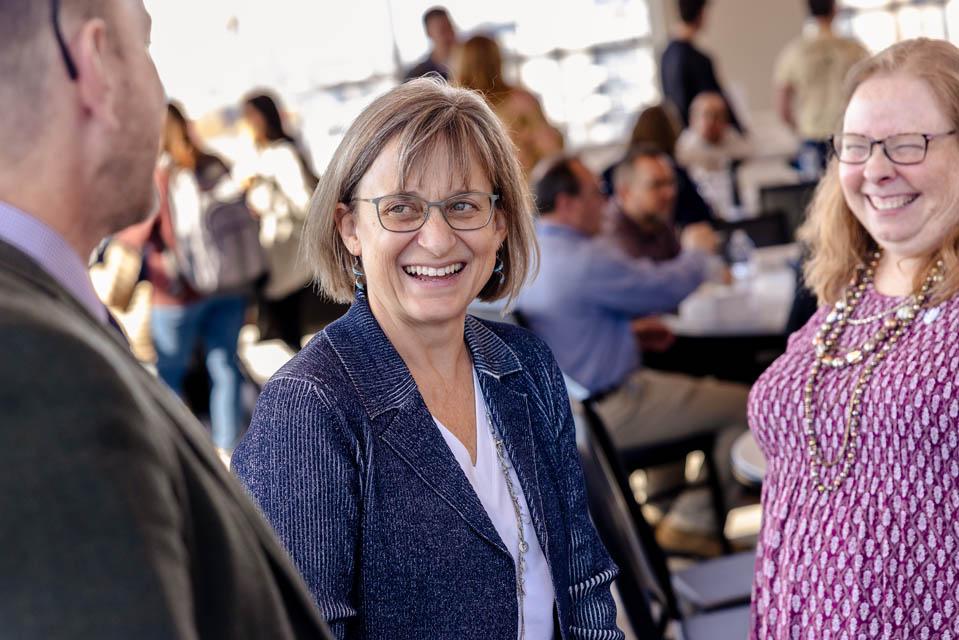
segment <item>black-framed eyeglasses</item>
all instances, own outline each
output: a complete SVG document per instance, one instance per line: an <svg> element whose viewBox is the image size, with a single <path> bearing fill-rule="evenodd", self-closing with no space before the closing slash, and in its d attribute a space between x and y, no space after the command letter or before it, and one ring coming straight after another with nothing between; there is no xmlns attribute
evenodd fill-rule
<svg viewBox="0 0 959 640"><path fill-rule="evenodd" d="M60 0L51 0L51 7L52 25L59 49L70 79L74 81L78 79L79 76L77 68L64 39L59 23L59 18Z"/></svg>
<svg viewBox="0 0 959 640"><path fill-rule="evenodd" d="M412 194L393 194L372 198L353 198L354 201L373 203L380 223L385 230L400 233L415 232L424 226L433 207L438 208L447 224L454 230L465 231L478 230L488 225L492 217L498 195L484 192L464 192L439 201L428 201Z"/></svg>
<svg viewBox="0 0 959 640"><path fill-rule="evenodd" d="M876 139L858 134L838 134L831 137L831 146L839 161L845 164L864 164L871 156L874 145L881 145L884 155L892 162L901 165L908 165L919 164L925 159L930 141L938 138L952 135L958 133L955 129L950 131L936 134L908 133L897 134L881 139Z"/></svg>

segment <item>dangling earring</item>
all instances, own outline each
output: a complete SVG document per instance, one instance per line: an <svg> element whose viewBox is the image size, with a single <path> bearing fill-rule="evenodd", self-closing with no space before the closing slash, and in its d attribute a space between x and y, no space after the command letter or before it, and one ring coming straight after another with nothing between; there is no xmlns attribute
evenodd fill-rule
<svg viewBox="0 0 959 640"><path fill-rule="evenodd" d="M352 256L352 272L354 279L355 288L359 291L365 291L365 284L362 278L365 278L365 274L361 268L361 264L357 256Z"/></svg>
<svg viewBox="0 0 959 640"><path fill-rule="evenodd" d="M503 284L505 280L505 276L504 269L505 266L499 251L498 251L496 255L496 259L493 270L492 275L498 276L499 280L499 285Z"/></svg>

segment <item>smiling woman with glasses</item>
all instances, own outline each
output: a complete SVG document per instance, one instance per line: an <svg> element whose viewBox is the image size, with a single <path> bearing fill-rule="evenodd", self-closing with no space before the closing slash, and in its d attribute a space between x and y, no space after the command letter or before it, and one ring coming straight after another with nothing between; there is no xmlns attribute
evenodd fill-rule
<svg viewBox="0 0 959 640"><path fill-rule="evenodd" d="M820 310L803 329L792 336L786 353L756 382L750 397L750 425L768 461L753 597L752 639L804 637L958 638L959 629L955 579L959 572L959 512L959 403L955 387L959 377L959 145L959 49L947 42L920 39L901 42L852 68L841 132L831 140L835 153L799 234L812 251L804 281L818 295Z"/></svg>
<svg viewBox="0 0 959 640"><path fill-rule="evenodd" d="M321 610L339 638L414 640L426 638L489 639L620 638L609 586L616 572L588 517L569 403L561 374L549 350L529 333L512 326L478 320L466 314L471 301L514 297L537 261L532 203L519 162L501 124L479 94L422 78L397 87L371 104L350 127L314 195L306 228L306 256L313 265L317 282L329 297L354 303L347 315L326 328L265 386L250 428L232 462L302 570Z"/></svg>

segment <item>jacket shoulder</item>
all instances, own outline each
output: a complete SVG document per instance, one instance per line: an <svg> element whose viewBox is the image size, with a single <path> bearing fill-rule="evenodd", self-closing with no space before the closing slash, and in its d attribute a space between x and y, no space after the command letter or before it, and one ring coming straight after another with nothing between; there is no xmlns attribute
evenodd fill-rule
<svg viewBox="0 0 959 640"><path fill-rule="evenodd" d="M516 356L525 371L534 375L537 371L544 372L548 376L559 369L551 350L541 338L529 330L514 324L474 318L482 325L502 341Z"/></svg>
<svg viewBox="0 0 959 640"><path fill-rule="evenodd" d="M267 384L273 384L282 380L292 380L310 383L320 390L335 390L340 393L354 389L340 359L334 348L326 331L321 331L312 338L309 342L271 377Z"/></svg>

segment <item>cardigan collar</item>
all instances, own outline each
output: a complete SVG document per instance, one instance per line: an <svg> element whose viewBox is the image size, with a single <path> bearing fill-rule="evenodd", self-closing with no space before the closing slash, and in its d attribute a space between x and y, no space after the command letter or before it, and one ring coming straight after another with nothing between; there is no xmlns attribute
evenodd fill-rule
<svg viewBox="0 0 959 640"><path fill-rule="evenodd" d="M417 390L409 369L372 314L366 296L360 291L347 314L327 327L326 334L355 387L371 421L391 409L400 409ZM498 379L523 369L516 354L503 340L476 318L467 315L464 334L465 341L476 371Z"/></svg>
<svg viewBox="0 0 959 640"><path fill-rule="evenodd" d="M377 433L416 473L426 485L451 506L470 527L504 554L509 554L482 505L437 429L423 427L433 422L428 410L407 367L376 321L364 296L359 294L347 315L326 328L329 341L344 366ZM493 331L471 316L467 316L464 334L491 418L503 437L508 454L526 496L534 525L543 548L547 550L546 518L542 502L539 475L526 395L510 389L503 377L523 370L518 357ZM394 416L385 414L395 409Z"/></svg>

